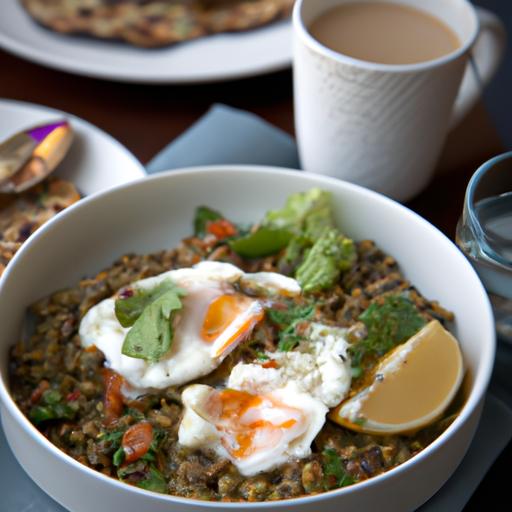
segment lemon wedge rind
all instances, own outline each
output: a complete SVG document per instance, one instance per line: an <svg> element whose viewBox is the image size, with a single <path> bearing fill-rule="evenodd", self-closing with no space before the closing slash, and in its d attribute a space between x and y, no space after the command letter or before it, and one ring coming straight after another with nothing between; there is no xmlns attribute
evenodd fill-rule
<svg viewBox="0 0 512 512"><path fill-rule="evenodd" d="M457 340L435 319L428 324L405 343L396 348L380 362L375 371L373 382L357 394L339 405L329 415L331 420L353 431L379 435L400 434L412 433L436 421L444 412L453 400L462 382L464 371L461 352ZM372 403L380 397L387 402L383 404ZM407 389L399 389L402 380ZM416 418L413 411L418 411ZM428 356L422 359L421 354ZM396 421L392 416L396 413Z"/></svg>

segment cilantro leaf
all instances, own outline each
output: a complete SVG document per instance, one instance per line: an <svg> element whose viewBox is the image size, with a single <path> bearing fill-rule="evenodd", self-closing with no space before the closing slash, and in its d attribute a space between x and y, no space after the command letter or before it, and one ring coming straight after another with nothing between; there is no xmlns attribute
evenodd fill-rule
<svg viewBox="0 0 512 512"><path fill-rule="evenodd" d="M136 289L131 296L118 298L115 302L115 313L118 320L121 325L126 328L132 326L141 315L146 307L147 307L157 299L168 292L174 291L177 295L184 295L183 290L179 289L174 282L173 283L170 279L163 281L152 289Z"/></svg>
<svg viewBox="0 0 512 512"><path fill-rule="evenodd" d="M122 348L122 353L130 357L142 359L152 362L156 362L167 353L171 346L174 333L172 323L173 313L182 308L182 304L180 297L184 293L174 288L161 295L148 305L144 309L126 336Z"/></svg>
<svg viewBox="0 0 512 512"><path fill-rule="evenodd" d="M147 462L151 462L155 461L156 457L154 451L150 450L140 458L142 460Z"/></svg>
<svg viewBox="0 0 512 512"><path fill-rule="evenodd" d="M256 354L256 358L260 361L264 361L269 360L269 356L267 356L264 352L260 351L257 351Z"/></svg>
<svg viewBox="0 0 512 512"><path fill-rule="evenodd" d="M208 222L218 220L224 218L222 214L214 210L204 206L199 206L196 210L194 221L194 232L196 236L200 237L204 237L206 233L206 229Z"/></svg>
<svg viewBox="0 0 512 512"><path fill-rule="evenodd" d="M122 431L112 431L110 432L104 432L100 434L100 440L109 443L112 447L116 447L116 448L120 445L124 432Z"/></svg>
<svg viewBox="0 0 512 512"><path fill-rule="evenodd" d="M288 352L292 350L299 345L303 338L303 337L297 334L295 329L297 324L292 324L280 334L280 337L277 349L283 352Z"/></svg>
<svg viewBox="0 0 512 512"><path fill-rule="evenodd" d="M328 448L322 452L324 479L324 486L326 490L343 487L354 484L355 480L352 476L347 473L345 469L342 461L338 454L334 449Z"/></svg>
<svg viewBox="0 0 512 512"><path fill-rule="evenodd" d="M359 366L367 355L382 356L398 345L403 343L419 331L427 322L419 313L416 307L408 298L401 295L392 295L385 298L381 304L377 303L371 304L369 308L360 315L359 320L365 324L368 334L365 338L352 345L349 349L354 367Z"/></svg>
<svg viewBox="0 0 512 512"><path fill-rule="evenodd" d="M186 293L170 280L166 280L151 289L136 289L132 296L117 299L115 303L115 313L118 320L123 327L131 327L123 343L122 353L130 357L138 358L153 362L158 361L170 348L173 336L172 319L173 313L183 307L180 298Z"/></svg>
<svg viewBox="0 0 512 512"><path fill-rule="evenodd" d="M137 486L143 489L161 493L166 493L168 489L166 480L162 473L156 469L153 465L151 465L148 472L147 478L137 483Z"/></svg>
<svg viewBox="0 0 512 512"><path fill-rule="evenodd" d="M280 327L286 327L294 321L307 319L311 317L314 311L314 305L296 305L291 303L287 305L287 309L268 309L266 313L268 317L272 322Z"/></svg>
<svg viewBox="0 0 512 512"><path fill-rule="evenodd" d="M297 325L302 322L311 318L314 313L314 306L311 305L301 306L291 304L286 310L267 309L267 315L270 320L280 328L278 346L278 350L287 352L292 350L302 341L303 337L296 332Z"/></svg>
<svg viewBox="0 0 512 512"><path fill-rule="evenodd" d="M37 405L32 407L29 412L29 418L36 426L47 421L60 419L73 420L78 412L78 404L74 401L69 403L55 403L47 405Z"/></svg>
<svg viewBox="0 0 512 512"><path fill-rule="evenodd" d="M118 467L124 462L125 458L125 453L124 448L121 446L114 452L112 462L114 466Z"/></svg>
<svg viewBox="0 0 512 512"><path fill-rule="evenodd" d="M305 192L293 194L289 196L284 207L278 210L269 211L263 220L259 229L240 238L230 241L230 245L234 252L245 258L258 258L275 254L286 247L287 249L284 259L289 262L294 262L299 259L305 248L311 245L324 228L334 226L330 195L328 192L316 188Z"/></svg>

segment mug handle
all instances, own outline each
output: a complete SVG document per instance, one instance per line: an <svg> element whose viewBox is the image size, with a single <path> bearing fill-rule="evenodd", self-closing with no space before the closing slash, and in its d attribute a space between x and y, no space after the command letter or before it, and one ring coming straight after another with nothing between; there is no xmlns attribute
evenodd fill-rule
<svg viewBox="0 0 512 512"><path fill-rule="evenodd" d="M479 99L484 89L489 83L497 71L505 52L506 44L506 31L502 22L494 13L479 7L475 7L479 22L479 33L475 43L471 49L466 71L455 103L450 124L450 129L454 128L469 112Z"/></svg>

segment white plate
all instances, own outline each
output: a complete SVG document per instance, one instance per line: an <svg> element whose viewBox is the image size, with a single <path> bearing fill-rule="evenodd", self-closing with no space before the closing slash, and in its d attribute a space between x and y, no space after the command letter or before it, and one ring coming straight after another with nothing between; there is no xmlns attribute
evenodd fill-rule
<svg viewBox="0 0 512 512"><path fill-rule="evenodd" d="M89 195L145 176L145 172L141 163L123 146L111 136L89 123L77 117L58 110L32 104L8 100L0 100L0 141L4 140L18 131L45 122L64 117L70 121L75 132L75 139L68 154L54 174L74 183L83 195Z"/></svg>
<svg viewBox="0 0 512 512"><path fill-rule="evenodd" d="M291 64L291 21L283 21L245 33L223 34L204 38L172 47L160 49L139 49L125 44L57 34L36 24L23 9L17 0L1 0L0 15L0 46L14 54L49 67L87 76L130 82L159 83L206 82L246 77L283 69Z"/></svg>

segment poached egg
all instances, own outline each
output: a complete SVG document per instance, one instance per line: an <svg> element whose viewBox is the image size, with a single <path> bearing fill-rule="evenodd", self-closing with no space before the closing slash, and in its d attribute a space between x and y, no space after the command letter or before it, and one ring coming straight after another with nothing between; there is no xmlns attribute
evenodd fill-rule
<svg viewBox="0 0 512 512"><path fill-rule="evenodd" d="M267 353L267 361L255 361L249 364L240 363L234 367L228 380L226 389L219 390L203 385L193 385L186 388L181 396L185 411L179 430L179 442L183 445L195 449L209 449L230 460L244 476L250 476L276 467L293 458L303 458L311 455L311 444L323 425L329 408L337 405L348 394L351 381L351 367L347 352L348 344L345 338L346 330L313 322L305 333L306 338L296 351Z"/></svg>
<svg viewBox="0 0 512 512"><path fill-rule="evenodd" d="M167 354L157 362L150 362L121 354L124 340L130 328L123 328L116 317L115 310L116 297L108 298L91 308L81 321L79 332L83 347L95 346L104 353L107 366L118 373L125 379L124 394L131 397L138 396L152 389L163 389L170 386L179 386L213 371L238 344L249 336L254 328L264 318L264 300L246 295L235 286L243 279L244 286L262 287L271 290L272 295L282 292L286 297L300 294L300 287L294 279L275 273L264 273L246 274L236 266L226 263L205 261L190 268L178 269L132 283L129 288L134 291L154 288L166 280L170 280L187 293L182 299L183 306L174 317L172 345Z"/></svg>

